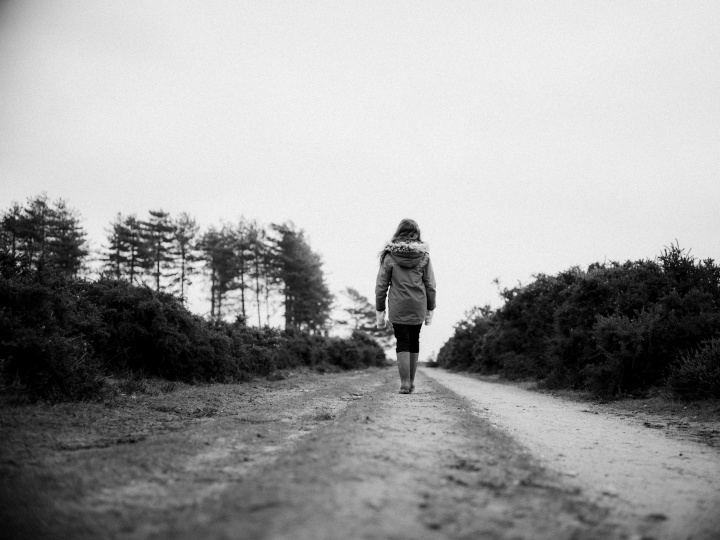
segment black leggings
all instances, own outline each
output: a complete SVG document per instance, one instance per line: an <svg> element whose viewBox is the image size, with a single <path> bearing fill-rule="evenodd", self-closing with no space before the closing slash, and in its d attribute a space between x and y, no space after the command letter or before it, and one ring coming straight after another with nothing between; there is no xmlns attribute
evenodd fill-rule
<svg viewBox="0 0 720 540"><path fill-rule="evenodd" d="M422 324L413 325L399 324L393 324L393 331L397 341L396 350L397 353L404 352L419 353L419 336Z"/></svg>

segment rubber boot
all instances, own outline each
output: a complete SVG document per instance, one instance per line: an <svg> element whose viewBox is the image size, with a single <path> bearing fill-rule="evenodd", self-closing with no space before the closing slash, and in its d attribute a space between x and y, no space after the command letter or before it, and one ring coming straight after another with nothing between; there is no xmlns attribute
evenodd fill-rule
<svg viewBox="0 0 720 540"><path fill-rule="evenodd" d="M398 368L401 381L401 385L399 393L404 394L410 393L410 352L397 352L397 358Z"/></svg>
<svg viewBox="0 0 720 540"><path fill-rule="evenodd" d="M417 368L419 353L410 353L409 359L410 361L410 392L413 392L415 388L414 381Z"/></svg>

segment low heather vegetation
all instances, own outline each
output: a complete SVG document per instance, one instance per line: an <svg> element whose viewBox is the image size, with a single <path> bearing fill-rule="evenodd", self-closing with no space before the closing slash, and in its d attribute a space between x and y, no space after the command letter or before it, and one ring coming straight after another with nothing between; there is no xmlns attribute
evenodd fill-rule
<svg viewBox="0 0 720 540"><path fill-rule="evenodd" d="M352 369L385 364L383 349L372 339L357 331L348 339L330 338L298 330L283 331L271 328L253 328L239 322L209 321L189 312L176 296L120 280L106 278L95 281L78 280L55 272L29 269L7 254L1 254L0 261L0 382L3 393L24 399L71 400L101 398L108 389L107 379L112 376L133 377L160 377L171 381L196 382L228 382L243 381L255 376L272 376L278 369L305 366L323 370Z"/></svg>
<svg viewBox="0 0 720 540"><path fill-rule="evenodd" d="M720 288L720 268L711 260L699 261L674 244L656 259L632 262L592 264L587 271L573 268L553 276L539 275L529 284L501 291L504 303L499 309L477 308L456 326L454 335L444 344L437 358L439 366L488 374L498 373L508 379L539 379L548 388L585 389L600 397L640 394L653 387L664 386L683 399L720 398Z"/></svg>

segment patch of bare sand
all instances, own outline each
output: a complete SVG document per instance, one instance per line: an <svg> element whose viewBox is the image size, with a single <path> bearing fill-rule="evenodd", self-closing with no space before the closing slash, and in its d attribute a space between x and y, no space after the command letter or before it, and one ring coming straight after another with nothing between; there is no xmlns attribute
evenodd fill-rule
<svg viewBox="0 0 720 540"><path fill-rule="evenodd" d="M129 397L109 406L82 404L57 407L34 406L1 411L0 422L7 436L0 441L0 506L4 525L16 538L219 539L320 539L353 538L442 539L446 538L615 539L652 535L656 522L625 523L601 502L591 501L567 477L547 469L517 441L474 413L466 400L419 373L416 394L399 396L396 370L374 369L362 372L326 375L308 373L292 374L284 381L182 388L173 394Z"/></svg>
<svg viewBox="0 0 720 540"><path fill-rule="evenodd" d="M170 394L131 395L106 403L81 403L50 406L43 404L0 409L0 516L6 530L16 539L145 537L157 530L165 530L176 514L195 508L205 500L220 497L227 488L241 481L254 471L271 466L277 456L302 440L369 389L384 382L384 369L350 373L321 375L308 371L290 372L283 381L257 381L244 384L185 386Z"/></svg>
<svg viewBox="0 0 720 540"><path fill-rule="evenodd" d="M289 452L281 455L272 465L226 491L222 498L207 501L198 511L184 513L170 528L152 538L339 539L374 539L515 538L542 539L625 538L627 531L613 521L605 508L585 501L576 488L564 484L559 475L547 472L514 441L470 412L465 401L420 374L416 394L399 396L396 376L359 399Z"/></svg>
<svg viewBox="0 0 720 540"><path fill-rule="evenodd" d="M655 522L654 535L659 538L720 538L720 452L715 448L688 440L679 440L657 430L622 417L610 416L585 404L528 391L511 385L496 384L442 370L428 369L423 372L471 402L476 413L515 438L549 467L567 476L569 481L580 487L600 504L610 506L630 523Z"/></svg>

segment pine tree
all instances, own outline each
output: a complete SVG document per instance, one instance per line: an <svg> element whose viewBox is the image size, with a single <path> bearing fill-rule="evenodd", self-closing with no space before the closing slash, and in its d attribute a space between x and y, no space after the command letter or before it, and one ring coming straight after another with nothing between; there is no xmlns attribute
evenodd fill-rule
<svg viewBox="0 0 720 540"><path fill-rule="evenodd" d="M150 273L156 290L160 292L162 281L173 277L172 272L174 260L172 250L175 229L168 213L161 210L150 210L148 220L140 222L143 240L145 244L145 255L143 267Z"/></svg>
<svg viewBox="0 0 720 540"><path fill-rule="evenodd" d="M241 217L235 229L235 253L237 269L237 281L233 286L240 291L240 315L243 321L247 322L246 297L246 290L252 288L250 284L253 272L256 247L254 244L254 238L256 234L254 223L250 222Z"/></svg>
<svg viewBox="0 0 720 540"><path fill-rule="evenodd" d="M262 326L262 320L261 309L262 303L261 296L265 290L269 292L267 280L268 253L267 236L265 230L258 225L255 220L249 224L247 236L248 241L252 255L249 278L253 283L253 290L255 297L255 303L257 308L258 326ZM267 295L266 297L266 309L268 320L267 324L269 325L269 310L267 304Z"/></svg>
<svg viewBox="0 0 720 540"><path fill-rule="evenodd" d="M370 335L378 341L384 348L388 348L393 334L391 327L380 329L376 328L376 318L375 307L366 297L362 295L354 288L348 287L342 292L347 304L342 309L348 314L353 330L360 331ZM344 321L337 321L341 324L348 324Z"/></svg>
<svg viewBox="0 0 720 540"><path fill-rule="evenodd" d="M47 195L43 194L27 200L25 207L16 203L4 213L0 225L0 244L4 251L20 262L21 266L38 270L45 269L72 277L77 274L87 253L86 233L80 226L80 216L76 211L69 208L64 200L58 199L54 204L50 203Z"/></svg>
<svg viewBox="0 0 720 540"><path fill-rule="evenodd" d="M199 228L195 220L186 213L182 212L173 222L174 228L174 238L173 251L177 267L176 276L176 282L179 287L179 294L182 301L185 302L186 289L192 282L190 278L197 270L196 265L200 258L197 245Z"/></svg>
<svg viewBox="0 0 720 540"><path fill-rule="evenodd" d="M28 199L27 204L23 211L19 224L19 230L22 250L27 261L37 270L44 268L47 256L46 245L48 238L52 214L47 195L44 194Z"/></svg>
<svg viewBox="0 0 720 540"><path fill-rule="evenodd" d="M123 219L121 213L118 213L115 219L110 225L106 232L107 245L104 250L103 257L105 271L111 275L116 279L121 279L127 262L126 255L128 251L127 236Z"/></svg>
<svg viewBox="0 0 720 540"><path fill-rule="evenodd" d="M48 262L56 271L69 277L76 277L82 266L84 259L88 253L86 238L86 233L80 225L80 218L77 211L69 208L64 200L59 199L55 204L50 215L47 240Z"/></svg>
<svg viewBox="0 0 720 540"><path fill-rule="evenodd" d="M285 308L285 328L299 328L315 332L321 331L328 321L332 303L332 296L325 282L320 256L314 253L304 239L304 233L295 229L292 223L271 226L277 234L274 244L274 277L282 283Z"/></svg>
<svg viewBox="0 0 720 540"><path fill-rule="evenodd" d="M121 231L121 242L125 247L126 275L130 283L134 284L139 283L144 271L148 269L150 257L148 252L148 248L145 238L142 223L134 214L125 217Z"/></svg>
<svg viewBox="0 0 720 540"><path fill-rule="evenodd" d="M271 305L271 299L273 288L277 287L280 282L276 277L277 273L275 266L276 249L269 235L264 230L264 242L262 259L262 264L260 268L264 285L264 297L266 312L266 325L270 327ZM277 311L274 309L273 314Z"/></svg>
<svg viewBox="0 0 720 540"><path fill-rule="evenodd" d="M22 206L16 202L10 208L4 212L0 221L0 248L3 252L8 254L14 259L18 254L21 234L20 230L23 211Z"/></svg>
<svg viewBox="0 0 720 540"><path fill-rule="evenodd" d="M228 225L219 230L212 227L204 233L200 243L211 285L210 295L211 307L211 318L221 320L223 316L223 304L227 297L227 293L233 288L234 281L237 276L237 262L234 250L235 238L234 231Z"/></svg>
<svg viewBox="0 0 720 540"><path fill-rule="evenodd" d="M342 309L349 315L350 323L354 330L366 330L375 325L375 309L366 297L362 296L355 288L348 287L341 293L347 301L347 305Z"/></svg>

